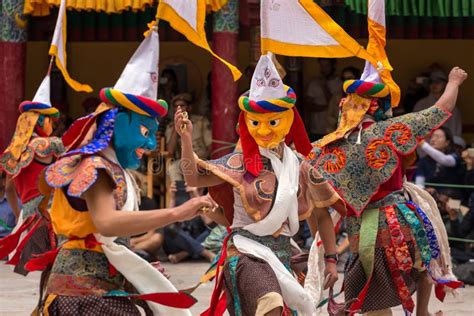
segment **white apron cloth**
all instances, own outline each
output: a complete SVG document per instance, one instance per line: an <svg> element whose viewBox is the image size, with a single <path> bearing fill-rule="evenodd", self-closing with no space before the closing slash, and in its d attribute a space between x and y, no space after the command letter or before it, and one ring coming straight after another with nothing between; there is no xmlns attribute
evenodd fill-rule
<svg viewBox="0 0 474 316"><path fill-rule="evenodd" d="M299 229L298 212L298 203L297 196L299 181L299 160L293 151L287 146L283 144L283 159L280 161L276 154L264 148L260 148L260 153L271 160L272 167L278 181L278 186L273 207L267 216L263 220L245 226L244 229L258 236L266 236L271 235L280 229L285 221L288 220L290 233L292 237ZM316 309L316 305L308 294L291 273L287 269L275 255L272 250L258 242L239 235L233 236L233 242L238 251L242 253L254 256L268 263L277 277L278 282L282 291L282 296L285 303L290 308L297 311L301 315L312 315Z"/></svg>

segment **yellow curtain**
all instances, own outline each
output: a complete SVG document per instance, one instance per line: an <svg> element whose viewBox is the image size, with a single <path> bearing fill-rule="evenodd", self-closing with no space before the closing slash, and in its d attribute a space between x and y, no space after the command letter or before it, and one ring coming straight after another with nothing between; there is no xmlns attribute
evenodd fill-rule
<svg viewBox="0 0 474 316"><path fill-rule="evenodd" d="M118 13L130 9L135 11L139 10L143 10L146 6L150 6L157 2L156 0L67 0L66 5L67 9L93 11L112 13ZM24 11L24 15L41 16L46 16L50 14L50 6L59 6L61 1L59 0L25 0Z"/></svg>
<svg viewBox="0 0 474 316"><path fill-rule="evenodd" d="M79 10L94 11L110 13L119 13L125 10L132 9L133 11L142 10L147 6L150 6L159 1L156 0L67 0L66 7L70 10ZM50 7L55 6L59 7L61 0L25 0L24 11L24 15L39 16L46 16L50 14ZM208 12L213 11L215 12L219 10L226 4L228 0L206 0L207 10Z"/></svg>

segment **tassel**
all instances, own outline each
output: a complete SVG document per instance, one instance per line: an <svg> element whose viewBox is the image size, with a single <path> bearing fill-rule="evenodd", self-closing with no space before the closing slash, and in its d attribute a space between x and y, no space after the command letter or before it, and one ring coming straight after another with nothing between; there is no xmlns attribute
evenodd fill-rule
<svg viewBox="0 0 474 316"><path fill-rule="evenodd" d="M20 241L21 236L23 232L27 230L31 225L33 221L36 217L36 214L27 219L19 228L17 231L7 236L2 239L0 239L0 259L4 258L10 254L17 246Z"/></svg>
<svg viewBox="0 0 474 316"><path fill-rule="evenodd" d="M200 316L222 316L224 313L226 309L227 305L227 301L225 292L224 292L219 299L214 309L210 309L212 308L210 306L207 310L200 314Z"/></svg>
<svg viewBox="0 0 474 316"><path fill-rule="evenodd" d="M117 270L110 262L109 265L109 276L111 277L115 277L117 274Z"/></svg>
<svg viewBox="0 0 474 316"><path fill-rule="evenodd" d="M181 292L175 293L156 293L136 295L132 295L132 297L160 304L166 306L183 309L187 309L193 306L197 301L194 297L188 294Z"/></svg>
<svg viewBox="0 0 474 316"><path fill-rule="evenodd" d="M45 253L39 255L35 255L35 258L29 260L25 265L25 269L31 272L36 271L42 271L55 261L57 255L58 255L60 248L57 248L52 250Z"/></svg>
<svg viewBox="0 0 474 316"><path fill-rule="evenodd" d="M42 218L39 218L23 239L16 248L16 251L14 255L10 260L5 263L11 265L16 265L18 264L23 250L30 239L31 237L38 228L42 222ZM32 221L32 223L33 223L37 216L35 216Z"/></svg>
<svg viewBox="0 0 474 316"><path fill-rule="evenodd" d="M221 271L227 257L227 242L231 235L230 227L227 227L228 234L224 240L221 250L221 254L218 261L216 270L215 285L212 295L211 300L210 307L199 316L222 316L225 308L221 311L222 305L224 300L224 307L226 301L225 296L225 292L219 297L220 293L222 292L223 282L224 278Z"/></svg>
<svg viewBox="0 0 474 316"><path fill-rule="evenodd" d="M457 281L438 282L436 283L435 290L435 294L439 301L444 302L444 299L446 295L446 291L444 289L445 286L450 288L454 290L464 285L464 283L456 280Z"/></svg>

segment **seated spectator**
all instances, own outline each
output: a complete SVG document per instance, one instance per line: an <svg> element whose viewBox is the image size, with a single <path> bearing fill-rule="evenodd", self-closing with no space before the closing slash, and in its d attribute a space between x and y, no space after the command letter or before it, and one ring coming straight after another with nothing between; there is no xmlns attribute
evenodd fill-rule
<svg viewBox="0 0 474 316"><path fill-rule="evenodd" d="M454 237L469 239L474 239L474 189L466 189L468 200L469 211L468 211L461 220L461 211L454 209L448 209L450 220L450 235ZM473 285L474 283L474 262L471 261L474 259L474 249L473 244L457 242L451 242L451 250L453 259L459 264L455 267L454 272L459 279L465 283ZM474 185L474 148L463 151L462 156L465 162L467 171L465 177L464 185Z"/></svg>
<svg viewBox="0 0 474 316"><path fill-rule="evenodd" d="M474 186L474 148L470 148L468 149L463 151L461 155L463 160L464 160L466 171L464 179L464 184L470 186ZM470 206L468 205L474 205L474 189L470 188L468 188L464 190L464 200L467 201L463 204Z"/></svg>
<svg viewBox="0 0 474 316"><path fill-rule="evenodd" d="M446 87L448 79L446 73L441 70L434 70L430 75L429 95L422 99L417 102L414 107L413 111L416 112L426 109L432 106L436 103L443 93ZM462 120L460 111L457 106L452 113L452 117L442 125L448 128L454 136L462 136Z"/></svg>
<svg viewBox="0 0 474 316"><path fill-rule="evenodd" d="M5 185L6 177L4 171L0 169L0 239L10 234L16 224L16 218L6 198L5 191Z"/></svg>
<svg viewBox="0 0 474 316"><path fill-rule="evenodd" d="M421 146L421 150L425 152L426 156L422 158L418 161L415 181L418 186L425 187L431 193L437 192L456 199L462 199L462 193L460 189L439 186L433 187L425 183L444 184L463 184L464 168L462 164L461 158L455 151L454 147L453 136L451 132L448 128L443 126L433 132L429 142L425 141Z"/></svg>
<svg viewBox="0 0 474 316"><path fill-rule="evenodd" d="M472 239L474 238L474 205L471 201L471 204L469 210L463 217L459 209L453 209L448 206L447 209L449 215L450 227L450 236L459 238ZM452 257L458 262L463 263L468 261L474 258L474 252L471 244L460 242L452 242L451 247Z"/></svg>
<svg viewBox="0 0 474 316"><path fill-rule="evenodd" d="M193 147L199 158L205 159L209 158L212 141L212 136L209 122L207 118L203 116L190 114L190 119L193 124L193 136L192 134ZM174 123L172 122L167 126L165 134L168 154L175 160L168 166L168 172L172 183L176 184L176 181L183 181L183 178L180 166L180 143L181 141L174 127ZM174 97L172 103L173 108L181 107L185 111L189 113L192 111L192 96L188 93L183 93Z"/></svg>
<svg viewBox="0 0 474 316"><path fill-rule="evenodd" d="M201 244L209 234L210 230L206 232L206 228L202 231L189 231L190 228L185 226L193 226L193 224L188 223L179 223L173 224L164 228L164 240L163 249L168 258L171 263L177 263L189 258L197 259L200 258L205 258L211 262L215 259L215 253L204 248ZM178 190L175 185L171 185L170 207L176 207L176 194ZM192 193L191 198L197 197L198 195L197 190L186 190ZM208 219L203 215L205 223L210 223Z"/></svg>

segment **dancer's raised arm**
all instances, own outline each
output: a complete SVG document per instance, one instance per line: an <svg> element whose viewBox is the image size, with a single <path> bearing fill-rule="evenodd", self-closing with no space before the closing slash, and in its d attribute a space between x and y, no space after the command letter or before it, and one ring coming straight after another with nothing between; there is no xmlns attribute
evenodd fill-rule
<svg viewBox="0 0 474 316"><path fill-rule="evenodd" d="M181 166L183 174L188 185L198 187L203 187L214 186L223 183L223 181L213 174L201 172L198 170L196 157L193 152L192 133L193 126L191 120L187 119L187 114L179 106L175 114L175 127L177 132L181 137L182 151Z"/></svg>
<svg viewBox="0 0 474 316"><path fill-rule="evenodd" d="M435 106L436 106L448 112L452 112L456 106L456 102L460 85L461 85L468 76L467 72L462 69L458 67L454 67L449 74L449 80L447 84L444 92L436 103Z"/></svg>

